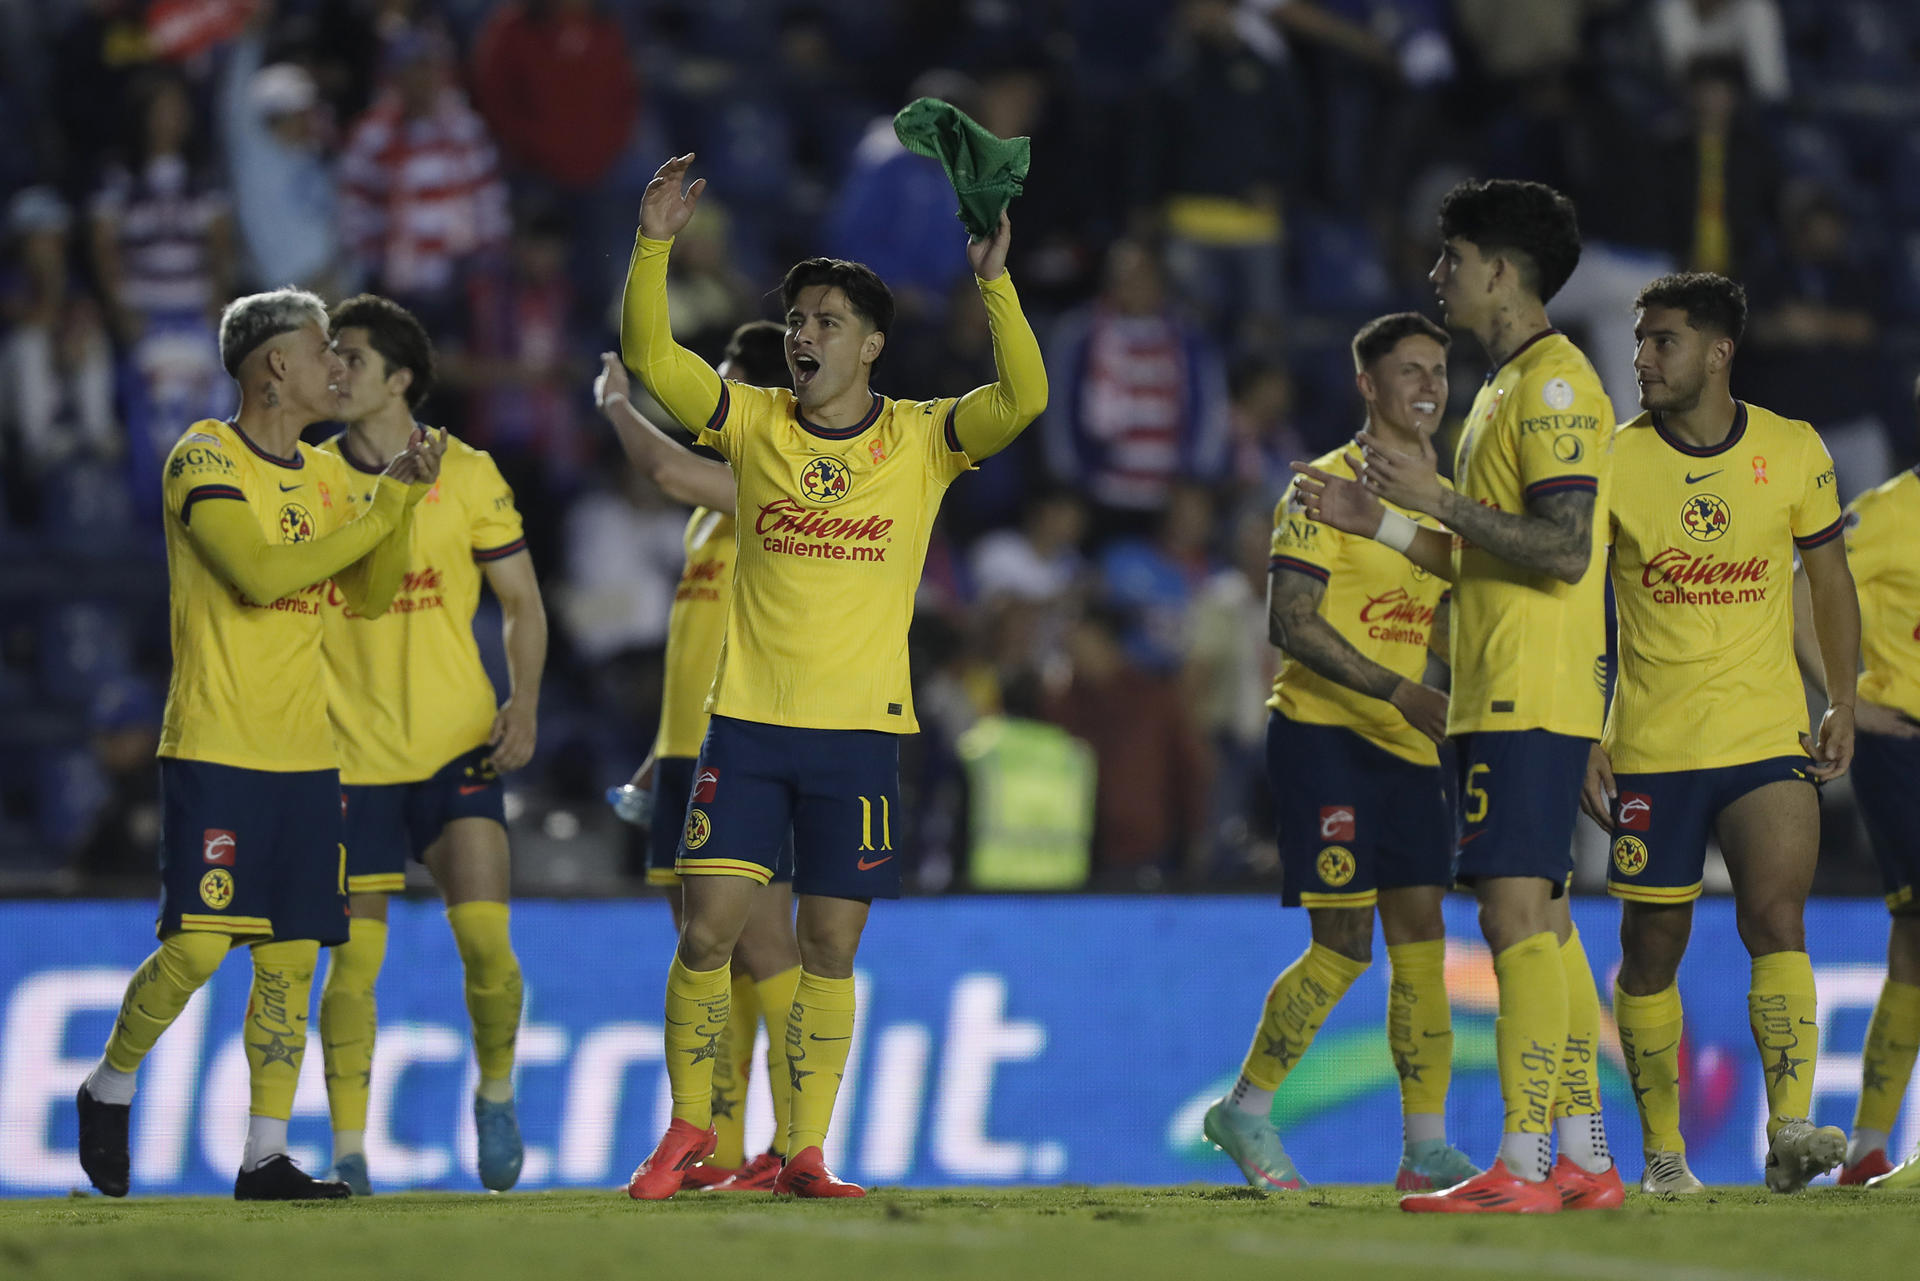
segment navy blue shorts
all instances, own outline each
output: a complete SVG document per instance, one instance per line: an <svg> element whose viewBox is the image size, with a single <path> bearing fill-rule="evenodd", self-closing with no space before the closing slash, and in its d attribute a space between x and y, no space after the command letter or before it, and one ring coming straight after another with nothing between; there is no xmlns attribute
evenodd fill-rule
<svg viewBox="0 0 1920 1281"><path fill-rule="evenodd" d="M1608 889L1614 897L1650 904L1687 904L1701 895L1707 842L1718 814L1741 797L1772 783L1796 779L1811 784L1806 756L1787 756L1713 769L1615 775L1616 792Z"/></svg>
<svg viewBox="0 0 1920 1281"><path fill-rule="evenodd" d="M684 825L694 784L697 763L695 758L666 757L655 760L652 782L654 801L654 822L648 833L649 853L647 880L650 885L665 887L678 886L680 878L675 869ZM773 870L772 881L790 883L793 879L793 844L790 830Z"/></svg>
<svg viewBox="0 0 1920 1281"><path fill-rule="evenodd" d="M1459 822L1455 875L1462 884L1503 877L1538 877L1551 881L1555 898L1562 896L1572 871L1572 843L1579 802L1593 741L1539 729L1487 731L1458 736Z"/></svg>
<svg viewBox="0 0 1920 1281"><path fill-rule="evenodd" d="M348 939L345 854L342 845L342 794L336 770L271 772L162 757L158 762L161 800L160 866L162 883L158 932L203 931L262 939L315 940L328 946Z"/></svg>
<svg viewBox="0 0 1920 1281"><path fill-rule="evenodd" d="M685 813L674 870L680 875L740 875L768 883L779 868L782 848L791 837L795 893L862 900L900 897L901 871L894 841L896 828L905 833L899 798L899 736L882 731L794 728L717 716L711 716Z"/></svg>
<svg viewBox="0 0 1920 1281"><path fill-rule="evenodd" d="M396 893L404 890L407 859L419 860L453 819L484 817L505 826L504 789L491 761L491 746L483 745L461 755L425 780L406 784L344 786L348 887L352 893Z"/></svg>
<svg viewBox="0 0 1920 1281"><path fill-rule="evenodd" d="M1283 876L1282 901L1285 906L1371 908L1380 890L1422 886L1448 887L1452 880L1451 826L1438 766L1419 766L1384 750L1346 728L1296 722L1276 712L1269 717L1266 744L1268 774L1274 797Z"/></svg>
<svg viewBox="0 0 1920 1281"><path fill-rule="evenodd" d="M1877 734L1857 733L1851 771L1854 791L1871 839L1874 857L1881 873L1888 907L1892 910L1913 910L1920 885L1920 740L1899 739Z"/></svg>

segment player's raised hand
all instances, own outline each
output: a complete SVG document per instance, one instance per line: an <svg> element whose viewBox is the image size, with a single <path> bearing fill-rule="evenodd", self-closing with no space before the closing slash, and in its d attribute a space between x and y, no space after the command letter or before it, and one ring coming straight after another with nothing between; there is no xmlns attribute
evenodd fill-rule
<svg viewBox="0 0 1920 1281"><path fill-rule="evenodd" d="M987 237L969 239L966 250L974 274L981 279L995 279L1004 273L1007 253L1011 243L1011 225L1007 212L1003 209L994 233Z"/></svg>
<svg viewBox="0 0 1920 1281"><path fill-rule="evenodd" d="M1363 450L1364 466L1358 470L1362 483L1376 495L1406 509L1433 515L1444 491L1437 472L1437 456L1429 440L1422 437L1418 453L1409 453L1389 445L1371 432L1363 430L1354 438Z"/></svg>
<svg viewBox="0 0 1920 1281"><path fill-rule="evenodd" d="M1424 734L1437 744L1445 741L1448 704L1448 694L1419 682L1403 678L1395 688L1388 700L1405 718L1412 727Z"/></svg>
<svg viewBox="0 0 1920 1281"><path fill-rule="evenodd" d="M1609 758L1604 750L1596 743L1590 749L1588 768L1580 799L1581 810L1605 832L1612 833L1613 806L1618 793Z"/></svg>
<svg viewBox="0 0 1920 1281"><path fill-rule="evenodd" d="M537 711L534 702L519 705L510 697L500 708L490 730L491 760L497 771L507 772L521 768L531 759L537 742Z"/></svg>
<svg viewBox="0 0 1920 1281"><path fill-rule="evenodd" d="M602 352L601 357L602 367L593 384L593 393L596 406L603 414L615 398L628 398L630 391L630 378L619 355L613 352Z"/></svg>
<svg viewBox="0 0 1920 1281"><path fill-rule="evenodd" d="M1800 743L1814 761L1808 772L1816 781L1826 782L1844 775L1850 766L1854 750L1855 720L1854 708L1846 703L1828 707L1819 725L1817 740L1804 733L1800 734Z"/></svg>
<svg viewBox="0 0 1920 1281"><path fill-rule="evenodd" d="M683 184L695 154L688 154L671 159L660 167L644 191L641 209L641 231L648 239L663 240L672 238L687 224L706 185L705 178L696 179L689 187Z"/></svg>
<svg viewBox="0 0 1920 1281"><path fill-rule="evenodd" d="M1357 481L1334 475L1306 463L1295 461L1289 465L1298 476L1293 487L1294 499L1310 519L1360 537L1371 538L1378 532L1385 510L1379 499ZM1358 474L1364 465L1359 457L1349 452L1345 458Z"/></svg>

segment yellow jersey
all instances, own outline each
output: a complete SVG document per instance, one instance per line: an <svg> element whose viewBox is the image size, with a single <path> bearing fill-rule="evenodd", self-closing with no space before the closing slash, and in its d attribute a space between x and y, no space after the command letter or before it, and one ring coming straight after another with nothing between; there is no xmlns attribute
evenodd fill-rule
<svg viewBox="0 0 1920 1281"><path fill-rule="evenodd" d="M1631 773L1708 769L1803 753L1798 738L1809 726L1794 654L1792 590L1794 546L1817 546L1841 535L1833 462L1812 426L1737 402L1733 426L1725 442L1702 450L1666 434L1656 413L1643 413L1618 430L1614 462L1632 483L1616 490L1610 512L1611 574L1618 616L1619 677L1603 741L1615 771Z"/></svg>
<svg viewBox="0 0 1920 1281"><path fill-rule="evenodd" d="M1857 588L1862 620L1862 650L1864 670L1859 682L1859 696L1920 719L1920 555L1920 474L1910 470L1857 497L1847 508L1844 525L1849 562Z"/></svg>
<svg viewBox="0 0 1920 1281"><path fill-rule="evenodd" d="M698 507L691 514L684 534L685 564L669 616L661 713L654 749L655 758L674 757L698 758L709 718L704 706L713 684L732 594L736 522L726 513Z"/></svg>
<svg viewBox="0 0 1920 1281"><path fill-rule="evenodd" d="M323 595L328 707L339 747L342 782L357 785L398 784L428 779L448 762L486 742L496 713L496 693L482 663L471 625L481 594L482 565L527 549L513 494L488 454L450 436L438 481L415 509L404 576L388 612L376 619L360 618L335 588ZM371 502L375 482L384 465L354 457L344 431L319 447L347 467L345 500L350 513Z"/></svg>
<svg viewBox="0 0 1920 1281"><path fill-rule="evenodd" d="M335 768L338 759L328 719L322 644L322 603L331 584L324 579L271 601L254 601L220 574L189 531L196 506L211 501L244 501L271 546L308 543L324 537L348 522L350 479L340 459L299 443L289 459L265 453L231 422L199 421L176 442L165 463L162 480L173 664L157 755L263 771L290 772Z"/></svg>
<svg viewBox="0 0 1920 1281"><path fill-rule="evenodd" d="M659 403L732 465L736 493L734 589L707 711L712 714L789 727L917 733L908 668L908 630L933 522L949 482L1012 441L1046 406L1045 364L1008 275L976 280L988 318L998 378L957 398L897 402L873 393L866 415L842 430L808 422L792 391L722 381L698 356L672 341L665 277L671 242L637 237L623 298L622 355Z"/></svg>
<svg viewBox="0 0 1920 1281"><path fill-rule="evenodd" d="M1449 585L1394 550L1371 539L1352 537L1308 517L1290 488L1275 511L1270 567L1304 574L1326 585L1317 611L1359 654L1416 683L1423 676L1434 615ZM1297 722L1345 727L1391 754L1419 765L1438 765L1436 746L1426 735L1413 728L1395 706L1326 678L1288 654L1277 672L1268 706ZM1354 478L1344 446L1316 459L1312 465L1334 475ZM1424 517L1392 507L1431 528L1440 527Z"/></svg>
<svg viewBox="0 0 1920 1281"><path fill-rule="evenodd" d="M1454 665L1448 724L1449 734L1538 729L1575 737L1599 738L1604 714L1604 566L1614 415L1597 375L1584 355L1559 331L1548 330L1525 343L1493 372L1476 396L1457 444L1453 486L1464 496L1503 512L1524 514L1530 499L1561 492L1594 492L1593 545L1588 571L1574 584L1520 567L1455 537L1450 647Z"/></svg>

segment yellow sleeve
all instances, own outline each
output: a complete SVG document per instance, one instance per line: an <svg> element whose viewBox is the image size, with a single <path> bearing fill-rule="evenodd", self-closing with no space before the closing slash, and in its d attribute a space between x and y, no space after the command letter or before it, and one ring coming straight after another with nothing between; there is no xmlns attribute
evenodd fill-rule
<svg viewBox="0 0 1920 1281"><path fill-rule="evenodd" d="M1275 511L1269 569L1298 572L1326 585L1337 565L1346 537L1338 530L1311 519L1296 499L1297 480L1288 490Z"/></svg>
<svg viewBox="0 0 1920 1281"><path fill-rule="evenodd" d="M944 427L944 443L952 453L963 453L975 464L1002 450L1047 407L1048 387L1045 364L1035 336L1022 311L1009 272L990 280L975 278L987 310L997 376L995 383L972 390L957 401Z"/></svg>
<svg viewBox="0 0 1920 1281"><path fill-rule="evenodd" d="M726 417L727 394L717 374L699 356L674 341L671 330L666 285L667 262L672 240L658 241L638 235L631 259L623 297L621 339L623 359L653 397L688 430L697 436L720 428Z"/></svg>
<svg viewBox="0 0 1920 1281"><path fill-rule="evenodd" d="M1838 500L1835 469L1826 448L1816 432L1809 426L1804 431L1805 440L1798 478L1800 492L1792 512L1791 527L1796 547L1802 550L1820 546L1842 536L1843 524Z"/></svg>
<svg viewBox="0 0 1920 1281"><path fill-rule="evenodd" d="M1585 370L1571 371L1550 366L1525 376L1514 388L1511 413L1521 483L1525 501L1565 492L1597 493L1604 451L1609 445L1602 428L1611 422L1612 410L1598 379Z"/></svg>
<svg viewBox="0 0 1920 1281"><path fill-rule="evenodd" d="M1858 587L1863 587L1887 566L1889 560L1884 553L1893 542L1886 537L1880 523L1871 519L1873 490L1857 498L1845 509L1842 526L1849 566Z"/></svg>
<svg viewBox="0 0 1920 1281"><path fill-rule="evenodd" d="M481 452L476 455L471 492L467 498L471 517L470 542L474 559L482 563L503 559L526 549L522 518L518 511L513 492L488 454Z"/></svg>
<svg viewBox="0 0 1920 1281"><path fill-rule="evenodd" d="M243 495L236 486L229 492L212 492L219 487L200 485L182 495L180 511L189 536L218 574L256 603L268 604L301 589L343 573L406 524L408 485L382 476L373 502L365 513L335 531L310 541L278 546L269 544ZM389 564L392 553L365 571L368 598L355 609L372 617L390 604L404 567L405 541L390 540L398 545L398 569ZM383 600L378 599L378 580L391 576ZM174 501L169 482L168 502Z"/></svg>

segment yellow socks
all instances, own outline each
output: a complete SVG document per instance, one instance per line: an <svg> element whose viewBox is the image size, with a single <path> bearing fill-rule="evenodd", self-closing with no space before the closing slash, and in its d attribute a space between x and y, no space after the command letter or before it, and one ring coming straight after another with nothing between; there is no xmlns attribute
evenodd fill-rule
<svg viewBox="0 0 1920 1281"><path fill-rule="evenodd" d="M1750 1025L1761 1060L1769 1109L1767 1132L1770 1140L1782 1121L1809 1117L1818 1040L1815 983L1809 956L1804 952L1775 952L1752 958L1749 1004Z"/></svg>
<svg viewBox="0 0 1920 1281"><path fill-rule="evenodd" d="M1327 1014L1366 969L1368 964L1351 959L1315 942L1275 980L1270 989L1256 1033L1229 1101L1242 1110L1264 1116L1270 1113L1273 1095L1313 1040Z"/></svg>
<svg viewBox="0 0 1920 1281"><path fill-rule="evenodd" d="M715 1058L711 1111L718 1142L709 1163L717 1167L735 1169L744 1163L745 1100L751 1075L753 1048L760 1013L758 996L751 977L741 972L732 975L729 1016L719 1042L719 1052Z"/></svg>
<svg viewBox="0 0 1920 1281"><path fill-rule="evenodd" d="M1568 1022L1554 1104L1555 1125L1560 1153L1588 1172L1601 1173L1613 1165L1602 1119L1598 1073L1598 1046L1600 1031L1600 1003L1589 963L1576 926L1559 949L1567 988Z"/></svg>
<svg viewBox="0 0 1920 1281"><path fill-rule="evenodd" d="M802 967L786 1032L787 1061L792 1093L789 1127L789 1155L823 1145L849 1052L855 1017L855 980L851 977L832 979L809 974Z"/></svg>
<svg viewBox="0 0 1920 1281"><path fill-rule="evenodd" d="M116 1021L105 1048L104 1065L112 1072L130 1076L183 1009L192 995L213 976L233 943L228 935L204 932L177 932L164 939L159 948L142 963L129 983ZM108 1098L99 1090L91 1091L103 1101L121 1103L131 1101L132 1080L126 1081L126 1098Z"/></svg>
<svg viewBox="0 0 1920 1281"><path fill-rule="evenodd" d="M1890 979L1885 981L1871 1020L1863 1052L1863 1083L1854 1125L1856 1129L1867 1128L1888 1134L1895 1124L1920 1044L1920 988Z"/></svg>
<svg viewBox="0 0 1920 1281"><path fill-rule="evenodd" d="M1496 1036L1500 1081L1505 1110L1500 1154L1512 1174L1533 1182L1546 1178L1550 1168L1550 1133L1553 1104L1568 1027L1566 975L1557 938L1550 932L1541 932L1507 948L1493 959L1500 992Z"/></svg>
<svg viewBox="0 0 1920 1281"><path fill-rule="evenodd" d="M331 948L320 1005L320 1030L331 1124L335 1137L334 1158L357 1152L366 1124L377 1020L375 989L387 946L388 928L385 921L358 917L351 919L349 942Z"/></svg>
<svg viewBox="0 0 1920 1281"><path fill-rule="evenodd" d="M472 1026L480 1077L479 1095L496 1103L511 1099L515 1044L524 1000L521 968L510 943L508 904L477 900L447 908L446 914L464 966L466 1000Z"/></svg>
<svg viewBox="0 0 1920 1281"><path fill-rule="evenodd" d="M256 943L252 948L254 977L242 1036L250 1069L250 1114L283 1121L289 1120L306 1043L312 980L318 959L318 943L307 940Z"/></svg>
<svg viewBox="0 0 1920 1281"><path fill-rule="evenodd" d="M755 985L768 1034L767 1062L768 1082L773 1104L774 1124L771 1150L782 1156L787 1155L792 1089L787 1056L787 1027L801 973L797 965Z"/></svg>
<svg viewBox="0 0 1920 1281"><path fill-rule="evenodd" d="M1450 1080L1453 1039L1449 1002L1444 979L1445 940L1437 939L1389 946L1390 979L1387 1022L1388 1040L1399 1081L1403 1117L1407 1119L1408 1139L1444 1136L1444 1117Z"/></svg>
<svg viewBox="0 0 1920 1281"><path fill-rule="evenodd" d="M1643 1150L1685 1153L1685 1144L1679 1130L1679 1048L1683 1024L1682 1004L1677 984L1651 995L1634 996L1615 986L1614 1011L1624 1057L1642 1126Z"/></svg>
<svg viewBox="0 0 1920 1281"><path fill-rule="evenodd" d="M731 973L727 964L709 971L693 971L684 965L676 951L670 966L665 1003L665 1046L672 1101L672 1117L705 1129L713 1125L712 1104L715 1064L729 1016Z"/></svg>

